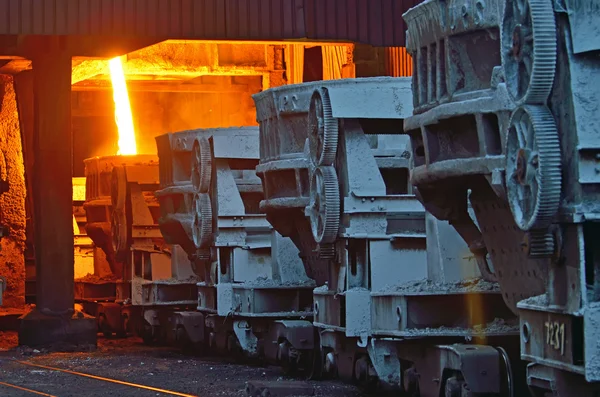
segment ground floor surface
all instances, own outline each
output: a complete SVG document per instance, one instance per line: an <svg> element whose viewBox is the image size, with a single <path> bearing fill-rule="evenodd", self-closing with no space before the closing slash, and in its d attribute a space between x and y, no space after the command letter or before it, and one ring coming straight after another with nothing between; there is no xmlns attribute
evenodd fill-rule
<svg viewBox="0 0 600 397"><path fill-rule="evenodd" d="M174 348L145 346L139 338L117 339L107 339L99 335L97 351L90 352L68 353L52 353L17 346L18 339L16 332L0 332L0 396L28 397L39 395L55 397L106 396L131 396L135 397L158 396L247 396L246 382L288 382L292 389L297 384L298 396L312 395L317 396L340 396L357 397L363 395L353 386L329 381L304 381L285 377L279 368L254 364L235 364L230 360L214 357L198 357ZM110 380L125 382L129 384L116 384ZM80 374L92 375L96 378L86 377ZM62 372L58 370L65 370L73 372Z"/></svg>

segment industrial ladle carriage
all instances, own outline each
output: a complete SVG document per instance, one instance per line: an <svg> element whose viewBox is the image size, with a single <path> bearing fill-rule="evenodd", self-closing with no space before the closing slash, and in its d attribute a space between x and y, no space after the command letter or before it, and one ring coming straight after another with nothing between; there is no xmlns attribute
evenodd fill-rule
<svg viewBox="0 0 600 397"><path fill-rule="evenodd" d="M259 203L263 197L263 189L255 171L259 156L258 146L259 142L258 129L253 127L185 131L156 137L161 167L161 190L157 192L162 212L160 226L167 241L181 245L194 265L195 270L201 280L197 285L197 310L173 313L171 329L176 329L175 341L253 357L260 356L294 366L311 359L296 352L300 350L312 351L312 325L306 319L311 317L311 293L314 283L307 277L296 249L290 241L274 231L264 215L259 212Z"/></svg>
<svg viewBox="0 0 600 397"><path fill-rule="evenodd" d="M257 169L265 190L265 200L260 204L276 229L293 239L300 251L308 273L322 277L313 293L314 326L319 334L319 359L315 363L324 374L370 383L374 378L386 386L403 389L413 396L438 396L446 390L454 394L469 384L473 392L503 395L511 388L508 350L515 351L518 333L515 316L506 308L497 285L490 278L486 258L469 250L453 231L426 213L413 194L408 178L413 159L402 133L404 118L411 116L411 92L409 79L373 78L308 83L274 88L254 95L261 132L261 162ZM503 345L506 349L481 344L486 342ZM480 344L459 344L467 338ZM419 378L440 380L436 382L419 382ZM451 304L452 310L443 310L444 304Z"/></svg>
<svg viewBox="0 0 600 397"><path fill-rule="evenodd" d="M185 267L186 256L179 260L177 254L178 247L166 245L158 226L160 208L154 193L159 187L158 160L155 155L134 155L130 156L108 156L86 159L86 201L84 205L87 217L86 231L104 255L95 254L95 275L74 281L76 302L81 303L87 312L97 317L99 330L108 336L113 333L122 336L135 332L149 339L153 333L152 322L138 321L141 313L152 318L152 310L157 306L187 306L195 304L195 280L186 284L178 274L172 274L172 270ZM171 288L174 277L178 282L177 288Z"/></svg>
<svg viewBox="0 0 600 397"><path fill-rule="evenodd" d="M415 165L411 180L424 207L439 219L448 220L474 251L490 257L494 268L489 270L497 280L507 305L520 319L520 357L528 363L526 380L533 395L588 396L597 395L600 381L598 331L599 312L598 249L598 161L600 150L598 111L600 64L599 60L600 46L596 27L600 21L600 12L596 0L516 0L475 2L428 0L403 15L408 27L407 49L413 57L415 74L413 80L414 116L407 119L404 127L412 142ZM467 214L467 200L473 206L478 226Z"/></svg>
<svg viewBox="0 0 600 397"><path fill-rule="evenodd" d="M152 327L181 330L175 336L253 355L268 355L290 365L314 353L313 370L366 381L373 377L412 396L514 395L522 378L534 393L593 395L598 381L597 295L597 255L593 240L597 233L597 109L598 85L590 84L598 76L598 41L587 40L590 24L599 19L593 0L535 0L457 1L427 0L404 15L408 28L407 48L413 56L412 107L406 99L407 85L402 79L364 79L309 83L270 89L254 96L260 128L260 155L251 156L263 186L260 209L266 216L251 218L239 181L252 166L235 177L231 165L240 156L223 154L236 146L226 137L196 136L179 151L175 134L169 137L169 150L181 152L168 160L174 170L187 155L189 173L160 198L163 234L179 234L169 241L181 245L196 267L197 310L177 310L171 321L154 314L145 317ZM241 260L243 251L259 250L268 228L272 236L269 267ZM297 249L283 256L277 246L288 237ZM287 306L287 313L264 304L271 301ZM403 130L411 139L407 148L398 139ZM521 379L521 359L531 362ZM459 246L446 220L464 241ZM287 290L283 275L293 282ZM405 181L409 167L411 188Z"/></svg>

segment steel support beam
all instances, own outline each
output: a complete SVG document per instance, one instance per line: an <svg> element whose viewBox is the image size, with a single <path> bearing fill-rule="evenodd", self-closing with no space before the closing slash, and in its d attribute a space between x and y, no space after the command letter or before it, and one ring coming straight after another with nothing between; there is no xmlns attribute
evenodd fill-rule
<svg viewBox="0 0 600 397"><path fill-rule="evenodd" d="M72 145L71 122L71 54L65 51L60 38L40 38L38 50L32 56L34 68L33 96L34 104L33 153L34 160L32 178L33 212L36 223L34 234L36 261L36 309L23 318L19 335L19 344L31 346L62 344L88 345L96 343L96 325L94 319L86 317L81 313L74 313L74 238L72 220Z"/></svg>

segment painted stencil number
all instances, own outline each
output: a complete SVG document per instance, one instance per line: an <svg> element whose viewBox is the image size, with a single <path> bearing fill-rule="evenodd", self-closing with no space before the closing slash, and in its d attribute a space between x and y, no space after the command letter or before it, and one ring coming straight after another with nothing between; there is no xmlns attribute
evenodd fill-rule
<svg viewBox="0 0 600 397"><path fill-rule="evenodd" d="M555 350L560 351L562 356L564 355L565 339L566 341L565 332L565 324L554 321L548 321L544 324L546 331L546 344Z"/></svg>

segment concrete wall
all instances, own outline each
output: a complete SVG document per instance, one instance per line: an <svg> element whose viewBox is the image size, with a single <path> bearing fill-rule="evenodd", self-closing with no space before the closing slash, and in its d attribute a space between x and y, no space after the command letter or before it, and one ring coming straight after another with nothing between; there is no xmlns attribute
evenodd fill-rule
<svg viewBox="0 0 600 397"><path fill-rule="evenodd" d="M26 191L25 186L23 157L16 98L13 86L13 80L11 76L0 75L0 152L3 157L2 168L6 167L0 171L10 184L10 190L0 197L0 218L2 223L10 227L10 236L2 239L0 243L0 275L7 278L7 289L4 296L4 307L22 307L25 302L25 267L24 260L25 236L25 197Z"/></svg>
<svg viewBox="0 0 600 397"><path fill-rule="evenodd" d="M362 44L356 44L353 53L353 60L355 64L356 76L359 77L368 77L387 76L386 66L385 50L382 46L380 48Z"/></svg>
<svg viewBox="0 0 600 397"><path fill-rule="evenodd" d="M372 77L381 76L404 77L408 77L412 76L412 60L404 47L374 47L362 44L356 44L354 49L353 54L357 77Z"/></svg>

